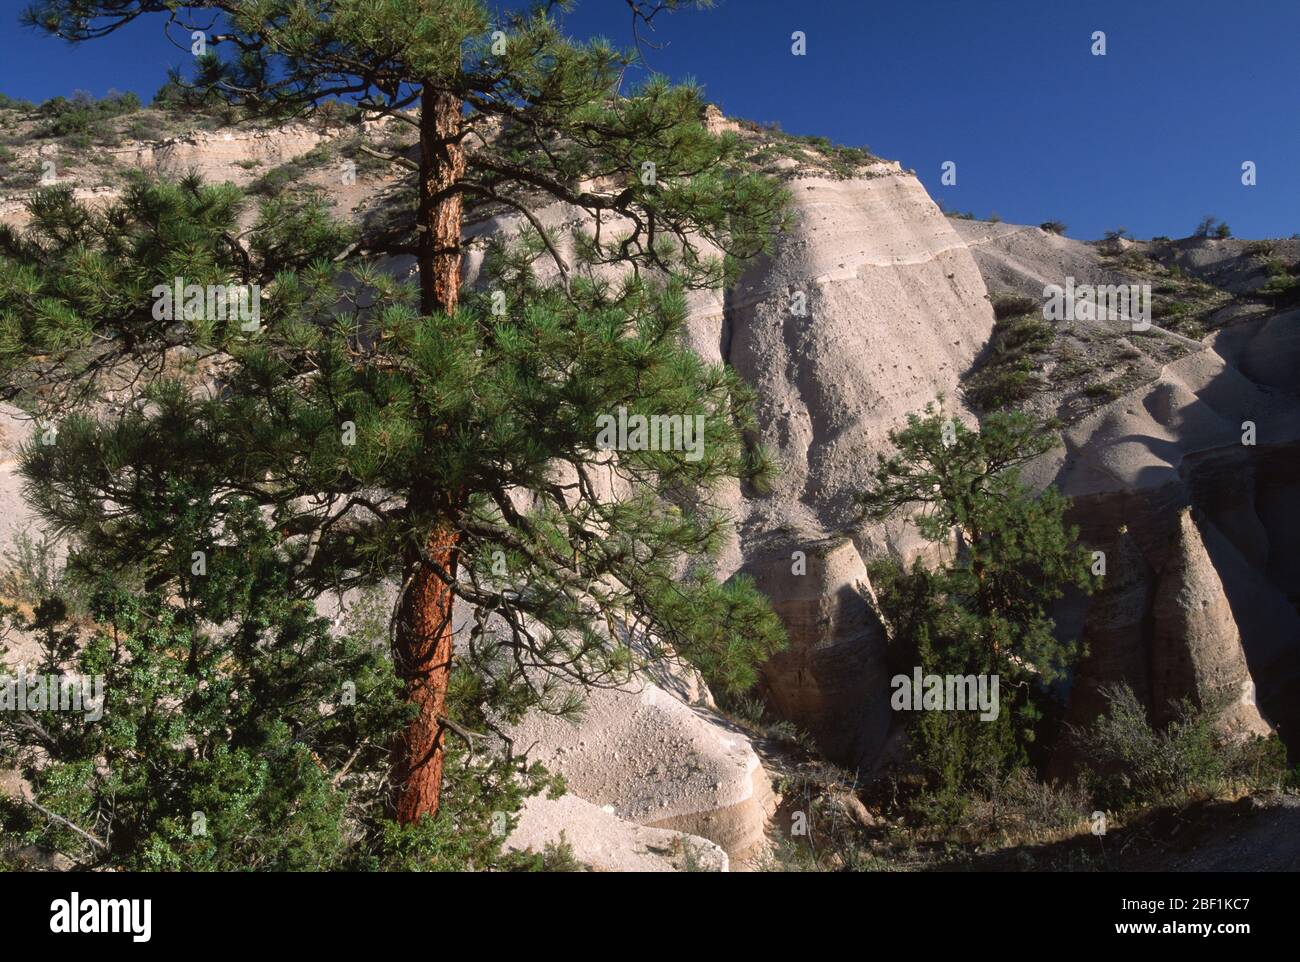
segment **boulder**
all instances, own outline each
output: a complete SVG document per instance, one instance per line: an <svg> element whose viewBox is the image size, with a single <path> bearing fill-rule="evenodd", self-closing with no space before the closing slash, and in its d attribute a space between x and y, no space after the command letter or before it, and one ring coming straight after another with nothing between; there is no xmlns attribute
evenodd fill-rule
<svg viewBox="0 0 1300 962"><path fill-rule="evenodd" d="M621 871L649 872L690 871L726 872L730 869L728 857L721 847L704 838L666 829L643 826L619 818L611 811L612 806L600 807L569 793L553 800L542 796L530 798L521 810L518 823L506 840L505 847L513 850L543 852L548 845L564 843L569 846L575 859L592 870L600 872Z"/></svg>
<svg viewBox="0 0 1300 962"><path fill-rule="evenodd" d="M583 714L576 721L535 711L508 731L516 747L564 777L568 791L630 822L702 836L716 843L733 858L747 859L764 847L767 821L777 804L769 779L747 737L699 699L690 704L650 679L640 679L623 687L592 690L587 694Z"/></svg>

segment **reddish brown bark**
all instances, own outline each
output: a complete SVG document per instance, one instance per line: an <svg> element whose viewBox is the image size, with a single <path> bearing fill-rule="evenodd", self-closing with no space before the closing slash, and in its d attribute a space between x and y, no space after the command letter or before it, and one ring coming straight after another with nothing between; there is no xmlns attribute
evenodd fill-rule
<svg viewBox="0 0 1300 962"><path fill-rule="evenodd" d="M465 173L465 150L461 140L462 102L457 96L425 86L421 99L419 196L417 257L420 277L422 312L427 315L437 312L452 313L457 303L461 264L462 194L455 188Z"/></svg>
<svg viewBox="0 0 1300 962"><path fill-rule="evenodd" d="M454 580L457 566L458 534L454 530L438 527L430 535L425 549L428 563L417 559L412 565L414 572L400 604L394 650L395 666L405 682L405 697L418 708L418 714L394 743L392 765L394 817L403 825L417 821L423 814L436 815L439 803L444 759L443 724L452 659L452 588L432 565Z"/></svg>
<svg viewBox="0 0 1300 962"><path fill-rule="evenodd" d="M394 662L406 684L406 698L418 708L418 714L392 745L393 812L399 823L409 824L438 811L445 751L443 721L452 662L452 605L459 536L455 528L455 505L446 492L413 493L409 504L424 516L441 517L427 538L424 560L414 551L406 558L407 587L401 603L394 641ZM461 142L462 104L458 97L426 86L422 92L417 259L421 289L422 314L452 313L457 305L461 263L462 197L456 186L465 172L465 151Z"/></svg>

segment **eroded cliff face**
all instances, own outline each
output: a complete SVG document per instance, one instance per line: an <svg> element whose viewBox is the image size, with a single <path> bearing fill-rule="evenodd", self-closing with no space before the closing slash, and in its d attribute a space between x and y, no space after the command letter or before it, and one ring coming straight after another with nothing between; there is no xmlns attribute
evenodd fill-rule
<svg viewBox="0 0 1300 962"><path fill-rule="evenodd" d="M787 532L772 538L768 550L754 549L746 568L771 600L789 635L789 647L772 658L764 669L763 697L772 710L812 734L821 752L849 767L869 767L883 752L894 720L888 698L890 690L884 631L869 605L870 586L866 567L852 540L846 537L818 540L806 534L797 538Z"/></svg>
<svg viewBox="0 0 1300 962"><path fill-rule="evenodd" d="M1079 496L1071 515L1087 545L1107 554L1106 576L1101 589L1089 600L1083 635L1088 651L1072 684L1067 720L1084 724L1105 710L1101 687L1126 682L1150 708L1154 720L1167 720L1169 701L1186 698L1204 706L1222 698L1229 707L1222 720L1223 731L1263 733L1271 724L1295 750L1300 659L1300 617L1296 606L1300 585L1293 572L1294 505L1300 502L1300 444L1253 448L1240 445L1202 452L1184 461L1176 476L1151 487Z"/></svg>
<svg viewBox="0 0 1300 962"><path fill-rule="evenodd" d="M914 176L883 163L854 179L797 178L790 183L797 220L771 257L753 265L717 314L700 314L692 325L721 328L721 359L730 362L757 391L761 440L777 454L782 471L769 495L737 497L733 509L738 522L734 567L755 577L786 625L790 646L764 670L764 693L776 712L812 734L827 757L852 768L869 767L884 749L892 721L883 634L866 601L870 590L863 557L885 552L908 559L923 547L909 523L865 527L856 520L852 499L865 488L878 456L892 451L887 433L942 394L955 417L971 418L959 398L959 381L992 331L993 315L974 259Z"/></svg>
<svg viewBox="0 0 1300 962"><path fill-rule="evenodd" d="M814 530L838 531L853 525L852 498L863 487L879 453L890 450L887 433L940 394L946 394L955 413L963 413L957 393L960 378L992 331L993 315L974 259L914 176L883 163L852 179L799 178L790 182L796 220L772 257L753 265L728 299L722 328L724 356L756 390L764 439L780 454L783 470L771 497L747 505L745 524L766 529L802 522Z"/></svg>
<svg viewBox="0 0 1300 962"><path fill-rule="evenodd" d="M1119 396L1066 426L1063 446L1030 467L1025 476L1036 485L1056 484L1073 502L1069 520L1079 527L1082 542L1107 557L1104 584L1082 607L1082 635L1089 651L1072 680L1067 721L1084 724L1105 709L1100 688L1124 681L1144 700L1156 721L1167 720L1169 700L1187 697L1199 705L1226 698L1223 730L1263 734L1271 723L1296 750L1300 626L1296 504L1300 502L1300 314L1237 298L1255 283L1244 244L1207 241L1174 245L1169 256L1224 281L1234 298L1215 306L1208 320L1219 328L1199 340L1178 337L1180 349L1156 367L1144 356L1144 377ZM1129 282L1088 245L1053 237L1036 246L1037 229L1019 227L991 235L965 228L981 238L977 258L991 283L1025 293L1059 265L1093 282ZM1150 337L1168 338L1157 323ZM1118 341L1124 331L1097 334Z"/></svg>

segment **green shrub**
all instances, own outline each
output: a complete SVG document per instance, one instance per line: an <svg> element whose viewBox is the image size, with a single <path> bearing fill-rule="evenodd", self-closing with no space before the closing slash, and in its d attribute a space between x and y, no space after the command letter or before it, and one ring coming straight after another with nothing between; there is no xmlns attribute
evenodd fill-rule
<svg viewBox="0 0 1300 962"><path fill-rule="evenodd" d="M271 169L251 183L247 189L250 194L266 197L275 197L281 193L297 178L298 172L289 166L285 165Z"/></svg>
<svg viewBox="0 0 1300 962"><path fill-rule="evenodd" d="M1096 382L1087 386L1084 392L1087 397L1094 399L1109 401L1119 397L1122 392L1118 385L1114 381L1108 382Z"/></svg>
<svg viewBox="0 0 1300 962"><path fill-rule="evenodd" d="M358 137L341 142L338 146L339 155L355 164L358 176L375 176L387 174L395 169L394 164L361 149L364 140ZM404 153L405 146L394 139L374 146L379 152L400 155ZM465 199L467 204L474 200L472 196Z"/></svg>
<svg viewBox="0 0 1300 962"><path fill-rule="evenodd" d="M24 189L35 187L39 184L44 173L44 169L39 161L33 161L22 167L10 167L0 173L0 183L9 188Z"/></svg>
<svg viewBox="0 0 1300 962"><path fill-rule="evenodd" d="M318 145L311 150L268 171L250 185L247 189L249 193L265 197L275 197L296 183L305 179L310 170L322 167L332 159L333 151L326 145Z"/></svg>
<svg viewBox="0 0 1300 962"><path fill-rule="evenodd" d="M1089 785L1098 804L1115 811L1215 796L1236 786L1258 790L1279 787L1286 777L1286 750L1275 736L1232 742L1225 741L1215 726L1221 705L1208 710L1197 709L1188 699L1178 703L1174 720L1163 730L1153 727L1135 693L1125 684L1101 689L1108 710L1090 726L1070 730L1074 743L1080 750Z"/></svg>
<svg viewBox="0 0 1300 962"><path fill-rule="evenodd" d="M996 292L990 296L990 300L996 321L1015 317L1031 315L1041 310L1041 305L1035 298L1025 295L1012 292Z"/></svg>
<svg viewBox="0 0 1300 962"><path fill-rule="evenodd" d="M1166 301L1162 299L1155 301L1152 308L1153 319L1174 319L1184 317L1192 313L1192 307L1189 303L1182 301Z"/></svg>
<svg viewBox="0 0 1300 962"><path fill-rule="evenodd" d="M156 117L146 115L146 116L132 121L126 129L126 136L132 140L143 141L156 141L165 139L168 133L162 124Z"/></svg>
<svg viewBox="0 0 1300 962"><path fill-rule="evenodd" d="M1054 342L1055 332L1051 325L1037 315L1025 313L997 320L984 359L968 378L964 389L967 399L978 408L986 411L1013 405L1026 399L1043 387L1040 357ZM995 315L1000 311L995 301Z"/></svg>
<svg viewBox="0 0 1300 962"><path fill-rule="evenodd" d="M1287 308L1300 303L1300 278L1293 274L1272 275L1268 282L1259 289L1258 294L1272 301L1279 308Z"/></svg>
<svg viewBox="0 0 1300 962"><path fill-rule="evenodd" d="M56 544L46 533L35 539L28 531L22 531L15 536L11 547L0 556L0 600L34 607L51 598L60 598L74 609L79 609L88 599L82 586L63 567Z"/></svg>
<svg viewBox="0 0 1300 962"><path fill-rule="evenodd" d="M33 710L34 731L0 712L0 761L19 770L31 786L34 805L0 798L0 834L90 864L138 871L205 870L415 870L545 866L545 860L502 854L496 812L505 812L508 831L524 794L545 786L538 767L518 778L506 759L469 758L459 745L449 746L443 806L436 818L401 826L387 818L384 807L385 743L404 721L399 681L377 638L358 624L335 636L307 604L266 590L250 602L258 610L218 631L187 624L186 614L158 597L105 589L92 602L97 631L86 643L62 628L54 598L41 603L30 620L11 608L0 612L13 626L48 639L39 672L99 676L112 700L102 722L77 712ZM340 696L342 679L356 685L355 707ZM69 822L100 841L66 828Z"/></svg>
<svg viewBox="0 0 1300 962"><path fill-rule="evenodd" d="M42 103L36 110L41 120L33 135L40 138L77 138L88 147L92 139L102 140L111 136L111 131L106 122L114 118L138 111L142 106L136 94L111 92L104 99L96 100L84 91L79 91L71 99L56 97Z"/></svg>

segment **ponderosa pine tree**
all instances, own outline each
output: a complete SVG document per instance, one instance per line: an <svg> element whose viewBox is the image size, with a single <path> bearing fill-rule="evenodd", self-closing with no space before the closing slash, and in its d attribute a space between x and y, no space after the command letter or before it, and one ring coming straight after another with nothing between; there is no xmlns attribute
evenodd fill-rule
<svg viewBox="0 0 1300 962"><path fill-rule="evenodd" d="M317 207L281 202L240 242L238 191L199 185L138 185L107 213L92 212L57 190L34 201L31 236L5 235L0 339L10 373L36 358L45 387L26 402L59 429L53 443L29 446L24 464L38 509L80 544L80 563L142 573L149 588L182 587L193 556L221 549L225 512L251 502L272 517L303 596L396 577L401 585L392 649L414 716L393 747L393 813L405 824L438 811L444 748L447 695L453 680L451 611L457 597L480 613L460 678L498 717L547 700L557 675L601 685L667 644L723 682L743 686L781 632L762 599L744 580L719 586L700 561L718 546L726 520L710 507L708 493L728 476L761 480L766 460L744 434L752 429L745 388L727 368L706 365L682 343L686 290L720 284L732 265L762 250L778 227L785 196L775 183L745 170L740 142L705 130L699 90L653 78L629 94L619 88L632 55L567 39L545 5L496 21L480 0L203 0L178 7L167 0L36 0L26 22L77 44L152 14L206 40L191 86L267 117L353 105L356 122L385 116L414 136L418 161L366 144L363 149L413 173L417 200L400 230L346 243ZM492 257L493 290L462 297L460 281L466 197L517 212L532 229ZM679 451L598 449L597 418L624 411L703 424L700 457ZM157 316L155 288L184 283L265 287L257 329L198 310L176 320ZM591 226L567 255L536 213L557 200L587 213ZM416 255L420 284L416 301L394 280L347 259L357 253ZM220 391L196 393L194 369L220 375ZM629 3L634 22L678 5ZM549 257L559 281L540 284L532 262ZM113 415L86 413L111 392Z"/></svg>

